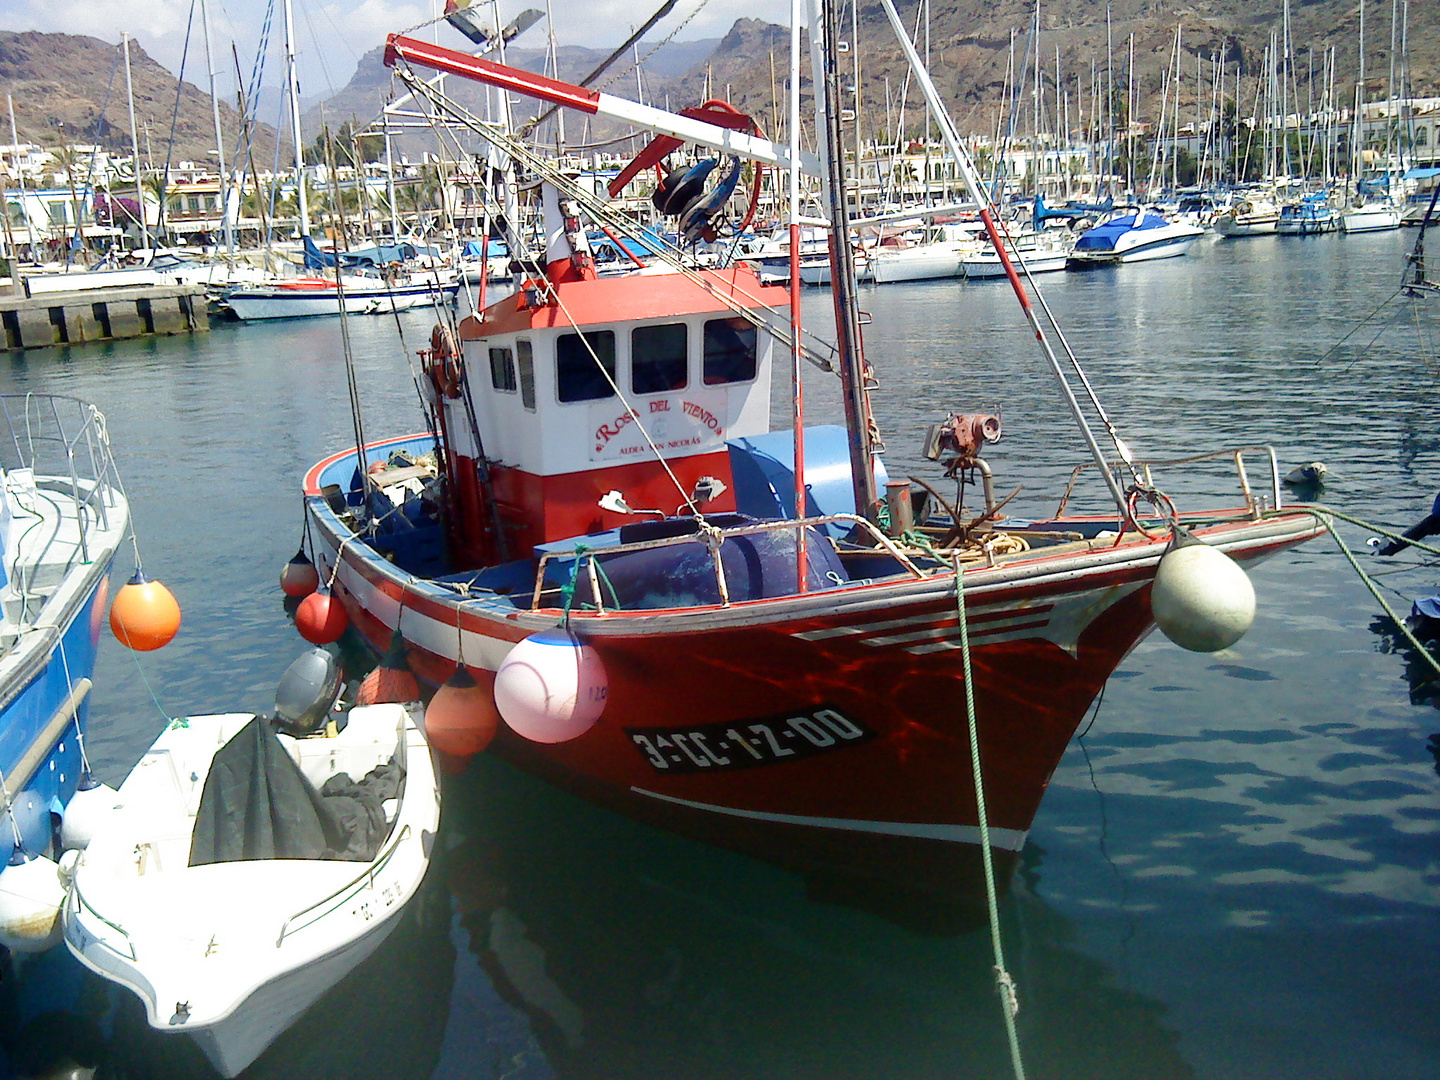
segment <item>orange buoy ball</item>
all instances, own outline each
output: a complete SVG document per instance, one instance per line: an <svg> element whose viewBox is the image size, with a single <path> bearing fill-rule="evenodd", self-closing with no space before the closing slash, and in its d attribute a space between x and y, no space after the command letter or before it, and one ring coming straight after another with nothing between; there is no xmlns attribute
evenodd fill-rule
<svg viewBox="0 0 1440 1080"><path fill-rule="evenodd" d="M500 716L489 688L478 683L467 667L461 663L449 680L438 689L425 710L424 729L430 745L443 754L455 758L465 759L486 750L498 729Z"/></svg>
<svg viewBox="0 0 1440 1080"><path fill-rule="evenodd" d="M408 663L403 636L397 630L394 634L389 649L378 665L363 679L357 692L357 704L362 706L383 703L402 703L420 700L420 692L418 680Z"/></svg>
<svg viewBox="0 0 1440 1080"><path fill-rule="evenodd" d="M295 615L296 628L303 638L315 645L324 645L339 640L348 625L348 615L339 599L328 593L314 592L301 601Z"/></svg>
<svg viewBox="0 0 1440 1080"><path fill-rule="evenodd" d="M119 590L111 607L110 623L113 634L123 644L134 651L153 651L166 645L174 638L181 624L181 610L175 598L163 584L147 579L138 568L130 581Z"/></svg>
<svg viewBox="0 0 1440 1080"><path fill-rule="evenodd" d="M595 650L565 628L557 628L530 635L515 646L505 658L496 673L495 702L502 716L513 731L531 741L549 744L565 742L583 735L599 719L607 701L608 683L603 663Z"/></svg>
<svg viewBox="0 0 1440 1080"><path fill-rule="evenodd" d="M314 593L319 588L319 573L302 548L284 567L280 575L280 584L283 592L286 596L302 598Z"/></svg>

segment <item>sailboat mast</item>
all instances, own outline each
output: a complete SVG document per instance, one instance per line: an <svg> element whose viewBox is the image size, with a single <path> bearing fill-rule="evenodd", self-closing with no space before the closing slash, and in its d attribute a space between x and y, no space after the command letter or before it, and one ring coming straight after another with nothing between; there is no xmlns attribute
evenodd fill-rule
<svg viewBox="0 0 1440 1080"><path fill-rule="evenodd" d="M893 0L880 0L897 40L923 94L935 110L942 137L954 157L969 194L981 207L980 215L1026 318L1067 402L1072 416L1116 502L1117 510L1123 519L1128 514L1125 495L1086 418L1007 253L993 216L991 200L987 198L970 157L962 146L957 132L927 70L923 67L912 43L906 33ZM1132 459L1102 409L1101 416L1121 458L1128 466ZM1092 394L1092 404L1098 406Z"/></svg>
<svg viewBox="0 0 1440 1080"><path fill-rule="evenodd" d="M289 89L292 135L294 144L295 176L297 188L299 231L302 237L309 236L308 204L303 171L303 148L300 136L300 114L298 94L298 80L295 61L292 5L291 0L285 0L284 7L285 51L287 75L287 84Z"/></svg>
<svg viewBox="0 0 1440 1080"><path fill-rule="evenodd" d="M856 283L851 250L840 111L839 60L839 19L836 3L811 0L812 41L820 37L820 64L816 83L818 142L824 147L830 226L831 293L835 311L836 343L842 381L856 513L873 520L878 508L868 396L865 387L865 369L856 302Z"/></svg>
<svg viewBox="0 0 1440 1080"><path fill-rule="evenodd" d="M201 0L200 6L213 118L218 163L219 185L218 195L220 202L223 241L227 250L234 250L233 225L230 216L227 176L227 166L216 84L216 72L213 60L211 36L208 18L208 0Z"/></svg>
<svg viewBox="0 0 1440 1080"><path fill-rule="evenodd" d="M791 34L789 61L788 112L788 134L791 145L791 163L787 171L790 257L790 314L792 345L790 359L792 390L792 416L794 503L794 518L803 520L807 515L805 475L803 373L799 266L801 255L801 207L799 158L802 132L800 83L801 57L800 49L802 0L790 0ZM806 592L808 578L806 529L797 529L797 591Z"/></svg>
<svg viewBox="0 0 1440 1080"><path fill-rule="evenodd" d="M150 243L141 178L140 161L138 147L138 137L135 118L128 33L122 32L122 36L132 147L134 165L136 198L144 247L149 249Z"/></svg>

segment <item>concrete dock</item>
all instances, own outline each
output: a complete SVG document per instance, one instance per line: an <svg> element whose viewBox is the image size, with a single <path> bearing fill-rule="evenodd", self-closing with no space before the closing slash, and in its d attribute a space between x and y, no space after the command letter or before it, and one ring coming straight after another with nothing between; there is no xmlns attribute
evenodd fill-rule
<svg viewBox="0 0 1440 1080"><path fill-rule="evenodd" d="M32 296L0 296L0 325L3 329L3 347L10 349L25 349L157 335L170 335L209 330L205 291L201 286L148 286L113 288Z"/></svg>

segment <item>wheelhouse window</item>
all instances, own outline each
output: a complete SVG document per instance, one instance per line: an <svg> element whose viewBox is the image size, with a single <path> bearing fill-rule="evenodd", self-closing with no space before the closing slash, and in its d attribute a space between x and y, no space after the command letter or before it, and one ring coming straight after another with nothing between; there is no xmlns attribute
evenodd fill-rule
<svg viewBox="0 0 1440 1080"><path fill-rule="evenodd" d="M707 385L752 381L757 375L757 330L753 324L741 317L709 320L704 324L703 382Z"/></svg>
<svg viewBox="0 0 1440 1080"><path fill-rule="evenodd" d="M510 393L516 392L518 385L513 351L507 347L493 347L488 350L493 388L499 391Z"/></svg>
<svg viewBox="0 0 1440 1080"><path fill-rule="evenodd" d="M532 343L527 339L516 339L516 352L519 388L524 409L532 412L536 410L535 380Z"/></svg>
<svg viewBox="0 0 1440 1080"><path fill-rule="evenodd" d="M596 400L613 396L612 382L615 376L615 332L607 330L580 334L565 334L558 337L556 344L557 395L562 403Z"/></svg>
<svg viewBox="0 0 1440 1080"><path fill-rule="evenodd" d="M632 390L637 394L659 393L684 388L688 383L687 328L684 323L637 327L632 330L631 355L631 372Z"/></svg>

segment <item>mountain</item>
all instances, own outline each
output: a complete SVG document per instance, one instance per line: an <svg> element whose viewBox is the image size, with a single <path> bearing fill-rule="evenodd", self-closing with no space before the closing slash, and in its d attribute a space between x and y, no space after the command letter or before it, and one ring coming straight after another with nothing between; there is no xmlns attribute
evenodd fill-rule
<svg viewBox="0 0 1440 1080"><path fill-rule="evenodd" d="M122 47L89 36L0 31L0 92L11 94L19 140L53 148L68 143L96 143L120 155L130 156L131 138ZM130 64L141 159L157 168L165 164L174 116L174 161L213 161L214 131L211 98L189 82L181 83L178 110L176 102L177 77L149 57L137 42L130 41ZM256 162L268 162L274 157L274 129L260 124L252 143ZM220 109L227 154L233 157L238 141L238 113L224 102ZM4 141L9 142L8 116L2 117Z"/></svg>
<svg viewBox="0 0 1440 1080"><path fill-rule="evenodd" d="M1009 67L1024 67L1027 50L1040 58L1045 91L1046 128L1054 129L1056 69L1067 96L1071 129L1092 113L1111 75L1122 107L1133 39L1137 119L1157 120L1163 104L1174 116L1175 92L1166 90L1179 26L1181 116L1194 115L1198 69L1203 73L1202 106L1208 110L1213 60L1225 63L1227 92L1233 96L1237 61L1243 77L1241 114L1250 116L1267 49L1283 29L1284 0L1192 0L1180 3L1151 0L1113 0L1108 6L1098 0L1044 0L1039 35L1032 35L1035 0L931 0L930 65L931 75L962 132L993 133L1002 113ZM1325 54L1334 48L1334 98L1341 108L1353 102L1358 56L1358 9L1354 0L1294 0L1290 5L1290 108L1319 106L1326 92ZM712 87L772 128L775 91L784 110L783 83L788 62L788 32L753 20L740 20L706 63ZM898 123L898 106L907 80L905 131L917 135L923 127L923 104L879 2L860 0L858 44L865 137ZM1416 4L1408 27L1397 27L1396 40L1407 39L1408 87L1411 97L1440 93L1440 20L1421 16ZM1371 0L1366 11L1366 71L1369 101L1389 94L1391 51L1390 9ZM924 43L915 0L896 0L902 18L918 45ZM705 71L695 69L682 80L682 91L693 101L703 95ZM1027 88L1022 111L1034 107Z"/></svg>
<svg viewBox="0 0 1440 1080"><path fill-rule="evenodd" d="M1157 120L1163 103L1173 117L1175 94L1169 85L1177 25L1180 29L1179 98L1183 117L1196 113L1198 73L1200 108L1208 110L1214 61L1224 60L1226 94L1233 96L1237 66L1242 75L1242 115L1251 115L1267 49L1283 29L1285 0L1109 0L1042 0L1040 33L1031 35L1036 0L930 0L930 68L962 132L992 133L1003 120L1008 70L1038 52L1043 70L1045 127L1084 128L1110 85L1123 112L1132 50L1137 119ZM44 145L95 141L126 154L130 141L120 49L95 38L76 35L0 32L0 90L13 95L20 137ZM741 18L722 39L666 44L652 55L643 43L642 95L647 103L677 108L722 95L755 116L769 133L776 131L776 95L783 113L789 37L785 28ZM1284 80L1290 101L1318 107L1329 89L1326 58L1332 49L1334 100L1342 107L1354 101L1359 36L1357 0L1290 0L1291 76ZM923 107L877 0L859 0L858 49L862 135L897 130L904 102L904 133L915 136L923 126ZM305 113L302 127L307 144L327 125L364 127L398 91L379 47L365 55L347 87ZM131 41L132 73L142 155L158 166L165 161L178 80ZM1415 2L1408 26L1395 28L1394 41L1405 41L1406 84L1412 97L1440 94L1440 22ZM173 159L208 160L213 140L209 98L189 82L182 83ZM1389 94L1392 54L1391 4L1366 3L1367 98L1374 100ZM610 50L570 46L556 50L560 79L580 82L605 59ZM567 136L597 147L626 133L621 127L568 113ZM620 95L635 96L637 80L629 57L620 59L594 85ZM446 88L467 109L484 116L485 91L453 77ZM438 147L433 133L413 130L398 140L401 154L414 158ZM258 125L253 158L263 170L274 160L274 128ZM545 49L511 47L507 61L536 72L546 68ZM237 113L228 103L221 106L228 150L234 153ZM920 0L899 0L902 20L915 29ZM517 120L534 115L537 106L516 100ZM1056 70L1063 93L1061 125L1056 123ZM1027 82L1020 112L1033 108Z"/></svg>
<svg viewBox="0 0 1440 1080"><path fill-rule="evenodd" d="M930 69L962 132L993 133L1004 119L1008 70L1026 67L1026 54L1041 57L1045 128L1082 129L1111 87L1122 113L1132 72L1137 120L1157 121L1163 106L1174 117L1177 80L1182 117L1195 115L1198 90L1200 107L1208 111L1214 70L1223 62L1225 93L1233 97L1237 67L1241 75L1241 115L1251 115L1268 48L1283 35L1285 0L1044 0L1038 36L1033 31L1035 0L931 0ZM767 131L776 131L776 104L783 113L789 31L756 19L740 19L711 49L671 44L645 62L645 101L677 108L719 95L756 117ZM1286 85L1291 111L1321 107L1328 91L1342 109L1354 101L1360 19L1355 0L1291 0L1290 11L1291 60ZM857 56L861 72L861 114L865 137L900 126L902 101L905 134L920 134L925 109L878 1L860 0ZM1408 26L1395 28L1395 41L1407 41L1405 85L1413 97L1440 93L1440 21L1420 17L1416 4ZM352 83L322 107L330 118L376 116L391 82L377 49L363 59ZM1390 7L1370 0L1366 22L1367 99L1374 100L1390 93L1391 51ZM609 53L570 46L559 50L559 78L579 82ZM633 70L622 57L595 85L626 97L636 94ZM447 91L468 108L483 116L483 90L450 78ZM544 50L511 48L508 62L535 71L544 70ZM898 0L902 19L919 42L918 0ZM592 122L583 138L593 143L622 133L615 126ZM406 137L408 153L435 147L435 140ZM1061 124L1055 123L1057 72L1063 96ZM1178 26L1180 79L1171 78ZM1026 88L1017 110L1028 113L1034 100ZM568 113L571 137L586 120ZM1328 83L1326 58L1333 49L1333 91ZM533 115L533 106L520 102L520 116ZM1023 131L1030 126L1029 115L1015 119Z"/></svg>

